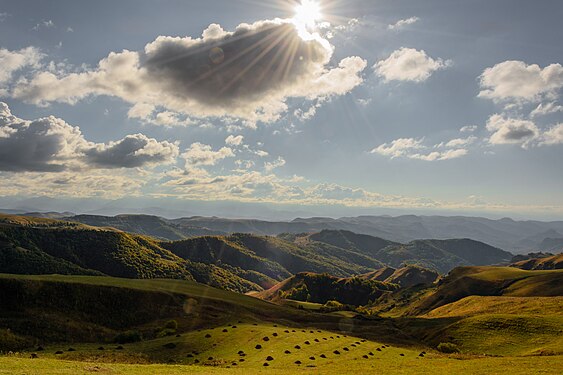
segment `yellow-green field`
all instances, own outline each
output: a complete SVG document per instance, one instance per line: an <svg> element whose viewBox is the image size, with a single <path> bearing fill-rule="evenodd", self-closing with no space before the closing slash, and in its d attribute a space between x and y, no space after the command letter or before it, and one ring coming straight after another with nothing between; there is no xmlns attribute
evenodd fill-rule
<svg viewBox="0 0 563 375"><path fill-rule="evenodd" d="M80 285L99 286L104 293L110 293L115 287L129 291L138 290L181 295L183 301L198 298L197 313L184 309L178 319L178 334L120 345L108 340L81 344L72 338L63 344L44 344L40 352L36 346L18 353L0 355L0 374L160 374L205 373L251 374L265 372L275 374L305 373L336 374L358 372L392 374L563 374L563 315L561 311L562 297L487 297L471 296L437 308L421 316L407 316L392 318L359 318L351 311L323 314L313 311L320 306L309 304L299 304L303 309L277 305L239 294L219 290L191 282L172 280L138 280L101 277L0 275L0 279L24 280L31 289L48 290L62 283L69 286L67 291L85 297L87 290ZM453 342L459 347L461 354L446 355L433 350L439 342ZM68 307L59 313L82 325L81 316ZM142 325L139 330L161 326L162 320ZM203 322L198 325L191 325L192 318Z"/></svg>
<svg viewBox="0 0 563 375"><path fill-rule="evenodd" d="M428 374L445 375L462 374L519 375L542 374L561 374L563 367L563 357L483 357L477 358L437 356L423 360L406 358L401 361L374 360L370 361L329 361L325 364L314 367L285 368L273 367L221 368L209 366L165 365L143 365L96 362L82 362L46 359L28 359L12 357L0 357L0 374L21 375L51 375L102 374L112 374L135 375L155 374L171 375L191 373L200 374L254 374L258 373L277 374L289 374L300 373L323 374L371 373L376 374Z"/></svg>

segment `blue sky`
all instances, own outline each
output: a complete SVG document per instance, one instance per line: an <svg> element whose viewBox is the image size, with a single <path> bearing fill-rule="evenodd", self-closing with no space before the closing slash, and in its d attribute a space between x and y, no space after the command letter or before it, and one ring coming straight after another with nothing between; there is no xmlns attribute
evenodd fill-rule
<svg viewBox="0 0 563 375"><path fill-rule="evenodd" d="M17 1L0 1L0 103L0 203L5 206L34 197L74 200L74 210L80 211L80 202L134 198L137 205L153 206L193 207L195 202L220 201L270 209L331 215L362 213L430 213L525 217L548 219L563 218L563 174L559 161L563 159L563 74L561 41L563 4L559 1L357 1L335 0L318 1L320 17L305 24L295 16L295 1L218 1ZM225 212L213 205L197 213Z"/></svg>

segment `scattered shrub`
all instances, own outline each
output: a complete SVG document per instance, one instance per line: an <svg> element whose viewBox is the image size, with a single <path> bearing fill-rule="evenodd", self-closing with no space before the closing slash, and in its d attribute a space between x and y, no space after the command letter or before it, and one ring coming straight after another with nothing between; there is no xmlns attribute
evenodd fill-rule
<svg viewBox="0 0 563 375"><path fill-rule="evenodd" d="M124 332L120 333L114 338L114 342L120 344L132 343L142 341L142 335L139 331L135 330L131 330Z"/></svg>
<svg viewBox="0 0 563 375"><path fill-rule="evenodd" d="M178 328L178 324L176 320L170 320L166 322L164 326L165 329L177 330Z"/></svg>
<svg viewBox="0 0 563 375"><path fill-rule="evenodd" d="M439 343L437 347L437 350L443 353L451 354L452 353L459 353L460 351L458 346L452 343L447 342L445 343Z"/></svg>

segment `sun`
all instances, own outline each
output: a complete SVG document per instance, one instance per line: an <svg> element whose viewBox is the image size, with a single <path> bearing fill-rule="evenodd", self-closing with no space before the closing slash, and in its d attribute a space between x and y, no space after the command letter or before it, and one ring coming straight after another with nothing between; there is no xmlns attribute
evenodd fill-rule
<svg viewBox="0 0 563 375"><path fill-rule="evenodd" d="M293 19L296 24L302 27L309 28L314 28L316 22L322 18L321 9L319 3L315 1L311 0L302 0L300 4L295 7L295 15Z"/></svg>

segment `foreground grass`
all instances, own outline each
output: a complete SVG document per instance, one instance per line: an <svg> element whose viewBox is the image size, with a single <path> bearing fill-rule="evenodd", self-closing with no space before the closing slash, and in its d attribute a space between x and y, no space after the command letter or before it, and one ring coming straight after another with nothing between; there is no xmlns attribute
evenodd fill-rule
<svg viewBox="0 0 563 375"><path fill-rule="evenodd" d="M145 374L167 374L172 375L189 373L202 374L246 374L253 373L286 374L301 373L332 374L361 372L396 374L435 374L439 375L462 374L508 374L515 375L542 374L560 374L563 369L563 357L557 357L522 357L496 358L492 357L478 358L457 358L439 357L420 360L413 358L407 358L400 362L376 361L332 361L325 366L314 368L284 369L262 368L243 369L243 368L231 369L202 366L168 365L142 365L122 364L90 363L45 359L28 359L9 357L0 357L0 374L27 375L70 375L95 373L110 374L138 375Z"/></svg>

